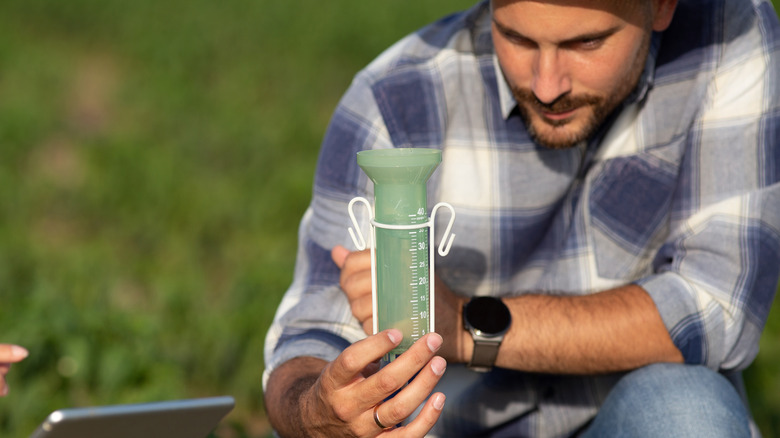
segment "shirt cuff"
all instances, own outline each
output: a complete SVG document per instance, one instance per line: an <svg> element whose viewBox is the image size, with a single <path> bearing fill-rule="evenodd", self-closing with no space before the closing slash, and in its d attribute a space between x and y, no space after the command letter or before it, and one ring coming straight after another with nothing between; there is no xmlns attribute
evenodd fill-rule
<svg viewBox="0 0 780 438"><path fill-rule="evenodd" d="M667 272L640 279L636 284L644 288L653 300L673 342L683 355L686 364L706 365L717 369L718 364L708 364L707 346L708 342L705 324L701 309L697 308L696 291L681 277L677 273Z"/></svg>

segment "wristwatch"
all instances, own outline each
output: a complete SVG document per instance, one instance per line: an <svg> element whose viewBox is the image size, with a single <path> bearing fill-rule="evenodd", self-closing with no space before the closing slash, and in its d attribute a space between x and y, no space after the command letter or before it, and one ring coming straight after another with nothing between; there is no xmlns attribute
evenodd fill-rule
<svg viewBox="0 0 780 438"><path fill-rule="evenodd" d="M490 371L494 365L500 345L511 324L511 315L509 310L502 300L495 297L482 296L473 298L463 306L463 318L464 328L471 333L474 343L473 355L468 365L471 370L482 372Z"/></svg>

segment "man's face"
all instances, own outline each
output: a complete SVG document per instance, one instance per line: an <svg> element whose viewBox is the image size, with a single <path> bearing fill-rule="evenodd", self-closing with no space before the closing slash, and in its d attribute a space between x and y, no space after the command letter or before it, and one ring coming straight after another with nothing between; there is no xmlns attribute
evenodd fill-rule
<svg viewBox="0 0 780 438"><path fill-rule="evenodd" d="M500 65L518 103L520 113L533 139L548 148L569 148L590 137L611 113L635 88L645 64L654 23L652 2L642 0L493 0L493 15L492 36Z"/></svg>

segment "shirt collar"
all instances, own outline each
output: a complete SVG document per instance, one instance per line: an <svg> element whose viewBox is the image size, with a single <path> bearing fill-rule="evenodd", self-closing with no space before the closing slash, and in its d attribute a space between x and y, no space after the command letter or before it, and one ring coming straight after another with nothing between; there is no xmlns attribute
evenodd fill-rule
<svg viewBox="0 0 780 438"><path fill-rule="evenodd" d="M495 76L497 81L499 104L503 118L506 120L517 105L517 103L508 84L501 68L496 54L494 53L492 57L495 71L496 72Z"/></svg>
<svg viewBox="0 0 780 438"><path fill-rule="evenodd" d="M645 67L640 78L637 86L634 90L627 98L623 105L639 102L644 99L649 91L653 87L657 53L660 47L661 38L661 34L656 32L652 35L650 48ZM493 62L496 74L499 103L503 118L507 119L516 107L517 103L504 76L498 60L497 55L493 53Z"/></svg>

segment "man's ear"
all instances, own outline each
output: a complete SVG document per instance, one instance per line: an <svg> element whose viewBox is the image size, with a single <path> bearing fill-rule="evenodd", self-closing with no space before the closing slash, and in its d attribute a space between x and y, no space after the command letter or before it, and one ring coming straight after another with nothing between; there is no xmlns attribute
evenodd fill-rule
<svg viewBox="0 0 780 438"><path fill-rule="evenodd" d="M653 0L654 13L653 28L654 31L662 31L667 29L671 22L677 5L677 0Z"/></svg>

